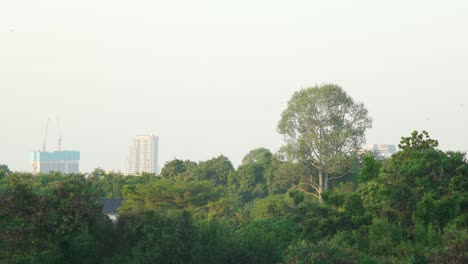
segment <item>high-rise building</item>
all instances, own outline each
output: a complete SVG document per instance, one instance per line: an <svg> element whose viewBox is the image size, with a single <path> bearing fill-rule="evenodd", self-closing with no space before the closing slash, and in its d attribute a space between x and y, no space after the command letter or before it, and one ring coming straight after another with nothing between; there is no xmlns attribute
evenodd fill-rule
<svg viewBox="0 0 468 264"><path fill-rule="evenodd" d="M130 152L127 161L127 174L140 174L144 172L159 174L159 167L158 163L159 159L158 154L158 145L159 137L152 135L137 135L134 140L133 144L130 148Z"/></svg>
<svg viewBox="0 0 468 264"><path fill-rule="evenodd" d="M385 144L369 144L371 145L367 145L366 150L371 151L376 153L380 156L384 158L388 158L392 156L393 154L397 152L397 149L395 145Z"/></svg>
<svg viewBox="0 0 468 264"><path fill-rule="evenodd" d="M74 173L79 173L79 169L80 151L55 151L51 152L45 151L34 151L30 153L30 161L31 159L30 169L31 173L35 174L44 173L48 173L53 171L67 174Z"/></svg>

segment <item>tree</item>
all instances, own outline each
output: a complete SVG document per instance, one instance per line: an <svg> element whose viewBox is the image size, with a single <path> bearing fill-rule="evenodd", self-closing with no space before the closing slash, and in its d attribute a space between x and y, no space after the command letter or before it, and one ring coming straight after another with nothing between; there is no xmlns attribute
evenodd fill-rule
<svg viewBox="0 0 468 264"><path fill-rule="evenodd" d="M241 261L237 261L237 263L280 263L286 248L293 241L296 234L293 225L290 221L271 218L269 219L259 219L251 221L251 222L237 231L235 235L238 240L240 245L240 249L243 253L243 257Z"/></svg>
<svg viewBox="0 0 468 264"><path fill-rule="evenodd" d="M321 192L328 189L328 180L344 176L328 177L332 173L339 173L352 154L356 152L365 141L364 136L366 129L372 127L372 119L368 116L368 112L362 103L357 103L339 86L332 84L327 84L297 91L289 101L286 109L282 113L282 117L278 124L278 132L283 135L286 143L282 150L286 153L287 157L306 165L311 165L318 170L318 184L316 177L309 176L309 184L316 192L315 196L321 199Z"/></svg>
<svg viewBox="0 0 468 264"><path fill-rule="evenodd" d="M237 193L240 197L242 202L244 203L252 201L252 200L265 197L268 193L266 182L264 177L265 171L265 167L260 164L256 163L252 163L240 166L236 172L230 174L228 182L231 191Z"/></svg>
<svg viewBox="0 0 468 264"><path fill-rule="evenodd" d="M189 182L179 179L174 181L163 179L156 179L148 183L135 185L126 185L122 192L124 200L122 206L119 210L119 214L124 215L149 211L155 211L162 212L186 209L199 209L206 206L210 201L214 201L218 199L220 195L219 191L214 188L211 182L207 181L195 181Z"/></svg>
<svg viewBox="0 0 468 264"><path fill-rule="evenodd" d="M121 239L118 241L117 246L114 250L114 256L103 263L193 263L192 259L195 234L195 229L191 214L186 211L182 211L171 214L165 214L154 211L147 211L136 214L128 214L120 216L116 227L116 231Z"/></svg>
<svg viewBox="0 0 468 264"><path fill-rule="evenodd" d="M228 158L222 155L219 156L206 161L199 162L198 166L194 168L190 175L193 179L199 181L203 181L208 180L212 182L215 186L226 185L228 178L229 174L234 171L234 167Z"/></svg>
<svg viewBox="0 0 468 264"><path fill-rule="evenodd" d="M197 166L197 164L196 163L189 160L185 160L185 161L177 159L172 160L166 163L161 171L160 177L165 178L171 178L179 176L185 176L185 174L189 173L189 171Z"/></svg>
<svg viewBox="0 0 468 264"><path fill-rule="evenodd" d="M102 212L102 206L97 202L99 197L94 191L90 183L85 180L82 176L70 175L58 181L48 182L45 187L38 184L42 179L35 177L27 182L21 182L24 175L16 174L9 179L11 187L0 195L0 259L7 263L102 263L100 258L109 253L105 246L110 244L104 229L111 227L111 223Z"/></svg>
<svg viewBox="0 0 468 264"><path fill-rule="evenodd" d="M454 183L461 184L461 179L466 178L468 168L464 153L446 152L437 149L438 144L437 140L431 139L426 131L421 132L413 131L410 137L403 137L399 145L400 150L383 163L381 174L377 180L385 186L385 191L377 191L376 185L372 187L372 192L376 193L379 201L383 202L384 208L379 211L384 212L390 208L398 215L397 222L406 227L411 227L416 223L421 223L425 225L431 225L435 228L443 229L451 221L456 221L463 218L464 211L457 208L463 208L463 200L465 189L452 188Z"/></svg>
<svg viewBox="0 0 468 264"><path fill-rule="evenodd" d="M281 161L274 156L271 164L265 173L265 178L269 193L270 194L283 194L287 192L290 188L298 184L301 180L301 176L305 174L304 172L304 168L299 164L287 161Z"/></svg>
<svg viewBox="0 0 468 264"><path fill-rule="evenodd" d="M266 165L270 163L271 163L273 154L268 149L264 148L258 148L253 150L252 150L245 156L244 157L242 161L242 165L250 164L251 163L258 163Z"/></svg>
<svg viewBox="0 0 468 264"><path fill-rule="evenodd" d="M10 173L10 171L7 165L0 164L0 179L4 177Z"/></svg>
<svg viewBox="0 0 468 264"><path fill-rule="evenodd" d="M382 166L382 162L376 159L374 155L370 154L367 155L363 157L363 162L361 170L360 168L359 178L361 182L365 182L376 179L379 177L380 170Z"/></svg>

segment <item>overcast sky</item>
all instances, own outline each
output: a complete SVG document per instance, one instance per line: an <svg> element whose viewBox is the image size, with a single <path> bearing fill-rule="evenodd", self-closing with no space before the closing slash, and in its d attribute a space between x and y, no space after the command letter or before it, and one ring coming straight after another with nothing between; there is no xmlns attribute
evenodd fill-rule
<svg viewBox="0 0 468 264"><path fill-rule="evenodd" d="M447 150L468 150L468 1L433 0L273 1L236 0L140 1L93 0L68 1L59 0L17 0L0 2L0 161L14 170L28 170L29 150L41 149L47 117L59 117L64 149L81 150L81 171L89 171L96 167L125 170L125 162L133 137L138 134L152 133L160 136L160 165L174 158L201 161L224 153L236 166L249 150L263 146L276 152L284 141L276 131L276 126L289 98L299 89L317 84L335 83L341 86L356 100L364 103L374 120L373 128L367 132L367 142L397 144L402 136L408 136L412 130L426 130ZM46 147L52 151L58 147L57 126L52 122Z"/></svg>

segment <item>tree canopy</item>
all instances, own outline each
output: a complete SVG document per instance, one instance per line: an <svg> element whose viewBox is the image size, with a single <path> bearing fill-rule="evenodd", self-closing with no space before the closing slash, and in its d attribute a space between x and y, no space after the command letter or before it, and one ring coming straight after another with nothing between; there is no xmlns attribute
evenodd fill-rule
<svg viewBox="0 0 468 264"><path fill-rule="evenodd" d="M282 113L281 119L278 124L278 132L283 135L286 143L283 150L290 159L303 163L309 164L316 168L318 173L316 177L311 176L310 184L316 192L318 197L321 197L321 193L328 188L329 174L340 173L348 160L363 144L366 129L371 127L372 119L368 116L368 112L362 103L356 103L339 85L327 84L303 89L295 93L289 101L287 107Z"/></svg>
<svg viewBox="0 0 468 264"><path fill-rule="evenodd" d="M166 163L159 177L154 174L124 175L97 169L86 175L53 172L39 175L10 171L6 165L0 165L0 263L204 263L269 263L309 264L314 263L468 263L468 163L466 153L440 150L437 141L426 132L413 131L408 137L402 137L398 152L386 159L356 151L363 141L364 132L372 123L362 103L356 103L337 85L323 85L302 90L294 94L282 116L277 130L285 136L286 144L277 154L260 147L247 153L239 167L235 168L227 157L220 155L211 159L197 162L175 159ZM108 218L104 211L102 198L110 198L118 204L117 220Z"/></svg>

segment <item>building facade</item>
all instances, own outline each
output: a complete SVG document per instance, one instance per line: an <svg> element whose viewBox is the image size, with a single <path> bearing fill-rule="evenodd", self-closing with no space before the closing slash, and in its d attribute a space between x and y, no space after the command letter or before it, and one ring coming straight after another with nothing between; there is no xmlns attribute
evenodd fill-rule
<svg viewBox="0 0 468 264"><path fill-rule="evenodd" d="M395 145L385 144L369 144L371 145L367 145L366 150L373 152L384 158L390 158L393 154L397 152L397 149Z"/></svg>
<svg viewBox="0 0 468 264"><path fill-rule="evenodd" d="M35 174L44 173L48 173L53 171L67 174L74 173L79 173L79 169L80 151L55 151L51 152L45 151L34 151L30 153L30 169L31 173Z"/></svg>
<svg viewBox="0 0 468 264"><path fill-rule="evenodd" d="M127 174L131 175L140 174L144 172L159 174L159 166L158 145L159 137L152 135L139 135L135 137L133 144L130 148L130 152L127 161Z"/></svg>

